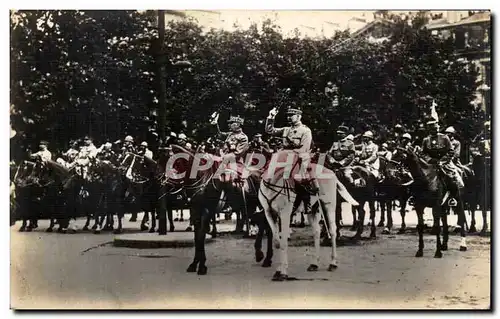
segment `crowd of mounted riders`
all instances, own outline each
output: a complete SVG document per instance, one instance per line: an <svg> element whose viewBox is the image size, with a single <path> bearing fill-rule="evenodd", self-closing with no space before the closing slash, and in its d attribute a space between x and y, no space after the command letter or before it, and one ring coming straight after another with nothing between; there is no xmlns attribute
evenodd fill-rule
<svg viewBox="0 0 500 319"><path fill-rule="evenodd" d="M217 134L203 141L196 141L181 133L171 132L165 141L161 141L158 148L153 151L149 149L147 141L137 141L131 136L127 136L122 140L95 145L91 137L86 136L81 140L73 140L69 142L69 149L60 153L58 157L53 155L47 141L41 141L38 152L32 153L23 165L41 166L39 178L43 178L45 163L53 161L75 174L79 174L85 179L91 178L92 167L99 162L109 162L118 167L123 166L125 160L130 154L138 158L156 160L162 154L172 155L172 145L176 145L189 152L196 153L210 153L221 157L223 163L233 160L244 164L246 154L259 152L269 158L281 149L289 149L297 152L302 162L314 161L318 158L319 150L314 148L313 138L311 130L301 122L302 110L290 108L287 112L290 127L276 129L273 125L277 111L273 109L267 119L264 133L268 143L260 133L249 139L243 130L244 120L238 116L231 116L228 122L229 132L221 132L218 123L218 115L214 114L210 123L217 127ZM353 168L364 167L378 184L383 184L387 177L387 163L395 165L402 185L412 185L413 177L408 168L403 165L405 154L404 150L409 150L428 163L440 163L444 176L448 179L451 193L448 199L448 206L457 206L456 194L464 187L464 175L468 168L460 162L462 149L454 126L448 126L442 134L438 121L431 119L426 123L427 136L413 136L403 130L402 125L396 125L387 140L382 141L371 131L355 133L348 127L339 125L333 133L335 140L327 152L327 165L339 174L344 183L361 188L366 181ZM487 122L482 133L472 141L472 156L490 157L489 122ZM311 209L306 196L303 196L305 214ZM11 162L13 172L22 165ZM126 170L122 169L123 176L127 174ZM342 225L341 214L338 221ZM301 203L298 199L295 208ZM12 183L16 177L11 175ZM141 229L145 229L144 220ZM311 183L308 188L315 188Z"/></svg>

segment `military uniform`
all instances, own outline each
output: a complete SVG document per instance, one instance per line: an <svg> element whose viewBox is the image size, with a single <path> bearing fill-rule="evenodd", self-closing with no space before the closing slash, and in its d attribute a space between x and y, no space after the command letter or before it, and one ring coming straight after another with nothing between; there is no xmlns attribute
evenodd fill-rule
<svg viewBox="0 0 500 319"><path fill-rule="evenodd" d="M376 177L380 176L378 171L380 167L380 162L378 156L378 145L371 140L368 142L363 144L363 149L360 158L360 164L363 165L367 166L374 176Z"/></svg>
<svg viewBox="0 0 500 319"><path fill-rule="evenodd" d="M292 151L298 155L301 167L306 167L306 170L301 170L303 181L309 181L303 184L305 188L310 188L309 192L316 192L318 189L317 181L311 181L306 171L309 166L311 159L312 133L310 129L299 121L289 127L277 128L274 127L274 117L277 113L277 110L273 115L273 110L272 110L266 120L265 130L267 134L282 137L282 149L278 152L287 152ZM293 206L293 211L294 213L302 201L304 204L304 213L308 214L311 210L310 198L309 194L300 192L296 199ZM302 115L302 111L297 109L290 109L286 112L291 116L298 115Z"/></svg>
<svg viewBox="0 0 500 319"><path fill-rule="evenodd" d="M265 129L268 134L282 137L282 149L287 150L293 150L300 154L309 154L311 150L312 140L312 133L310 129L305 125L301 123L293 126L280 128L274 128L274 118L272 119L268 118L266 122L266 127Z"/></svg>
<svg viewBox="0 0 500 319"><path fill-rule="evenodd" d="M231 132L218 132L225 139L222 150L223 162L227 162L233 158L238 161L242 160L249 148L249 140L246 134L241 130L243 129L239 128L235 131ZM234 123L243 124L243 119L238 116L231 116L228 123Z"/></svg>
<svg viewBox="0 0 500 319"><path fill-rule="evenodd" d="M52 159L52 155L50 151L48 150L41 150L31 155L32 158L37 157L41 159L44 162Z"/></svg>
<svg viewBox="0 0 500 319"><path fill-rule="evenodd" d="M342 167L346 167L352 164L354 160L355 154L355 148L354 143L346 138L335 142L334 142L332 146L328 152L328 154L332 156L334 161L331 163L338 163Z"/></svg>
<svg viewBox="0 0 500 319"><path fill-rule="evenodd" d="M444 170L448 172L450 178L451 178L457 183L459 188L463 188L464 186L463 181L457 168L452 162L453 156L454 158L454 153L450 139L444 134L438 133L436 136L430 135L425 138L423 142L421 155L424 160L430 163L442 163Z"/></svg>

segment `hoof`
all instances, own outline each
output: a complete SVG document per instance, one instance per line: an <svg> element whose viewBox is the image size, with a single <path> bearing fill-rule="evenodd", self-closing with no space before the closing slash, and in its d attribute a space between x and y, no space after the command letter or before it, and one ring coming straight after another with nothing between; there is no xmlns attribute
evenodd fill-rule
<svg viewBox="0 0 500 319"><path fill-rule="evenodd" d="M27 229L25 227L21 227L19 230L19 232L23 232Z"/></svg>
<svg viewBox="0 0 500 319"><path fill-rule="evenodd" d="M174 221L179 221L179 218L175 218Z"/></svg>
<svg viewBox="0 0 500 319"><path fill-rule="evenodd" d="M285 281L288 277L287 275L283 274L279 271L278 272L277 270L273 276L272 281Z"/></svg>
<svg viewBox="0 0 500 319"><path fill-rule="evenodd" d="M97 229L97 225L93 225L95 226L92 226L92 230L96 230Z"/></svg>
<svg viewBox="0 0 500 319"><path fill-rule="evenodd" d="M182 222L184 221L184 218L180 218L179 221Z"/></svg>
<svg viewBox="0 0 500 319"><path fill-rule="evenodd" d="M446 244L442 244L440 250L443 251L447 251L448 249L448 245Z"/></svg>
<svg viewBox="0 0 500 319"><path fill-rule="evenodd" d="M473 225L470 227L468 232L471 233L476 233L477 231L477 230L475 226L476 225Z"/></svg>
<svg viewBox="0 0 500 319"><path fill-rule="evenodd" d="M120 234L124 231L121 229L117 229L112 232L115 234Z"/></svg>
<svg viewBox="0 0 500 319"><path fill-rule="evenodd" d="M465 246L460 246L459 251L467 251L467 247Z"/></svg>
<svg viewBox="0 0 500 319"><path fill-rule="evenodd" d="M26 227L26 232L32 232L33 230L33 228L29 227L27 229Z"/></svg>
<svg viewBox="0 0 500 319"><path fill-rule="evenodd" d="M188 226L185 231L192 231L193 230L191 226Z"/></svg>
<svg viewBox="0 0 500 319"><path fill-rule="evenodd" d="M151 228L149 231L149 233L154 233L155 232L155 228Z"/></svg>
<svg viewBox="0 0 500 319"><path fill-rule="evenodd" d="M385 228L382 232L382 234L388 235L389 233L390 235L390 230L387 228Z"/></svg>
<svg viewBox="0 0 500 319"><path fill-rule="evenodd" d="M175 231L175 227L171 226L169 230L170 232L174 232Z"/></svg>
<svg viewBox="0 0 500 319"><path fill-rule="evenodd" d="M101 232L101 231L97 229L92 232L95 234L100 234Z"/></svg>
<svg viewBox="0 0 500 319"><path fill-rule="evenodd" d="M371 239L375 239L376 237L376 233L375 232L371 232L369 238Z"/></svg>
<svg viewBox="0 0 500 319"><path fill-rule="evenodd" d="M88 231L89 230L88 226L85 226L81 229L84 231Z"/></svg>
<svg viewBox="0 0 500 319"><path fill-rule="evenodd" d="M384 227L384 221L380 221L378 225L376 226L379 227Z"/></svg>
<svg viewBox="0 0 500 319"><path fill-rule="evenodd" d="M188 266L187 271L188 272L192 273L197 271L197 265L196 263L192 263Z"/></svg>
<svg viewBox="0 0 500 319"><path fill-rule="evenodd" d="M436 251L436 252L434 256L434 258L442 258L442 256L443 256L441 251L440 250Z"/></svg>
<svg viewBox="0 0 500 319"><path fill-rule="evenodd" d="M418 250L415 256L416 257L423 257L423 251L422 250Z"/></svg>
<svg viewBox="0 0 500 319"><path fill-rule="evenodd" d="M49 228L45 231L48 233L54 232L53 231L53 229L51 228Z"/></svg>
<svg viewBox="0 0 500 319"><path fill-rule="evenodd" d="M333 271L338 268L338 266L334 264L330 264L328 268L328 271Z"/></svg>
<svg viewBox="0 0 500 319"><path fill-rule="evenodd" d="M200 264L197 274L200 275L206 275L208 270L206 266L201 266Z"/></svg>
<svg viewBox="0 0 500 319"><path fill-rule="evenodd" d="M140 230L143 231L145 231L149 229L146 225L141 225L141 226Z"/></svg>
<svg viewBox="0 0 500 319"><path fill-rule="evenodd" d="M314 264L310 264L308 268L307 267L307 271L311 272L314 271L318 271L318 266Z"/></svg>
<svg viewBox="0 0 500 319"><path fill-rule="evenodd" d="M265 259L262 265L262 267L267 268L272 266L272 261L268 259Z"/></svg>
<svg viewBox="0 0 500 319"><path fill-rule="evenodd" d="M67 229L60 229L59 228L58 233L66 234L67 233Z"/></svg>
<svg viewBox="0 0 500 319"><path fill-rule="evenodd" d="M256 251L255 254L256 262L259 262L263 260L265 256L264 255L262 251L260 250Z"/></svg>

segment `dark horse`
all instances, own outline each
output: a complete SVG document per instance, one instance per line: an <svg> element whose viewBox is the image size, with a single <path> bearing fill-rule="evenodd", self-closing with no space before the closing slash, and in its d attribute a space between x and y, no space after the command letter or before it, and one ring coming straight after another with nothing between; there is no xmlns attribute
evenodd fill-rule
<svg viewBox="0 0 500 319"><path fill-rule="evenodd" d="M402 220L401 228L397 233L404 233L406 226L405 221L406 207L409 196L409 190L408 186L412 181L400 163L382 157L380 157L380 172L384 177L382 181L376 184L376 197L380 204L381 210L381 219L378 226L384 226L385 222L385 214L387 214L387 221L386 228L384 228L383 234L388 234L393 226L392 211L393 201L397 200L399 203Z"/></svg>
<svg viewBox="0 0 500 319"><path fill-rule="evenodd" d="M335 170L336 175L339 181L344 184L348 191L359 204L359 207L352 207L353 219L353 230L357 230L353 238L355 240L360 239L364 229L365 210L364 206L367 201L369 204L371 225L370 238L376 238L375 213L375 204L374 206L376 178L367 168L360 166L351 166L349 167L339 168ZM340 238L341 203L343 199L337 193L336 212L337 238ZM358 220L356 217L356 210L358 213Z"/></svg>
<svg viewBox="0 0 500 319"><path fill-rule="evenodd" d="M453 187L447 179L438 164L434 164L428 163L416 156L412 149L397 148L405 154L403 161L411 173L414 179L414 183L410 187L410 191L413 196L415 208L418 219L418 223L417 227L419 238L419 245L416 257L423 257L424 241L423 242L424 221L423 217L426 206L432 208L433 220L433 226L432 233L436 235L436 249L434 258L442 258L442 251L448 250L448 228L447 215L444 211L443 206L443 201L446 191ZM460 193L455 196L457 203L456 212L458 216L458 223L461 228L461 235L462 239L460 251L466 251L465 231L464 227L465 217L462 198ZM442 221L443 225L443 240L442 244L440 235L441 231L440 222Z"/></svg>
<svg viewBox="0 0 500 319"><path fill-rule="evenodd" d="M31 231L38 227L38 219L51 219L51 226L53 226L53 219L56 218L60 220L60 229L64 229L68 226L64 224L65 210L65 196L62 186L69 176L68 170L57 163L53 161L42 162L37 160L35 161L24 161L20 164L14 177L15 192L17 206L17 210L19 217L23 222L19 231Z"/></svg>
<svg viewBox="0 0 500 319"><path fill-rule="evenodd" d="M196 272L200 275L205 275L209 269L206 266L205 240L209 227L210 220L215 220L215 214L220 212L226 200L230 201L231 206L241 211L242 210L249 212L249 216L254 213L258 204L258 190L261 171L255 172L251 172L247 177L242 179L234 176L234 171L223 169L224 173L220 177L216 175L218 169L221 164L221 158L207 154L202 155L211 165L202 170L198 171L195 177L186 179L184 183L199 185L195 188L191 187L187 187L191 201L191 209L194 228L195 246L195 256L193 261L189 266L187 272ZM271 232L264 214L256 214L252 216L254 220L258 224L259 230L255 244L255 253L256 261L260 262L264 257L261 249L263 232L267 230L268 238L268 247L266 256L262 265L264 267L270 267L272 262L272 241ZM190 168L193 164L194 160L199 160L199 158L190 158L187 167Z"/></svg>
<svg viewBox="0 0 500 319"><path fill-rule="evenodd" d="M472 170L473 174L470 178L466 190L466 200L468 208L471 214L471 224L468 232L476 232L475 210L479 207L482 212L483 224L480 234L485 235L488 229L487 212L489 210L491 211L492 206L491 191L492 187L491 178L491 159L476 152L473 156L472 163L466 165L467 168Z"/></svg>

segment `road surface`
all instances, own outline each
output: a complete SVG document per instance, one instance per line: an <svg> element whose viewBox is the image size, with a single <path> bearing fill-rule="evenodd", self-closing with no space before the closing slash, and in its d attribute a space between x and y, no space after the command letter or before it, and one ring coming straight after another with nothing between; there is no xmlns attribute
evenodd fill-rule
<svg viewBox="0 0 500 319"><path fill-rule="evenodd" d="M223 235L207 246L208 275L202 276L185 272L194 254L194 248L135 249L114 247L110 244L115 236L110 233L94 234L80 231L75 234L44 233L48 221L39 221L40 228L30 233L18 233L19 223L11 227L11 308L102 309L112 308L131 309L143 308L156 309L266 308L295 309L396 309L409 308L486 309L490 307L490 237L468 236L468 252L459 252L460 238L451 234L449 246L442 259L434 259L435 236L426 235L424 258L414 258L418 242L415 233L381 235L382 228L378 229L376 240L363 240L359 245L347 245L338 248L338 270L327 273L329 248L322 247L320 270L314 273L305 271L310 262L308 255L309 249L304 240L310 233L310 228L294 228L289 250L289 276L298 277L298 281L276 282L270 280L276 268L263 268L254 261L253 240L234 235ZM130 223L127 216L124 225L126 232L138 232L139 223ZM407 217L407 226L414 227L416 221L413 213ZM220 223L220 229L232 229L235 222ZM176 224L176 230L185 230L187 222ZM344 224L350 224L350 214L344 214ZM85 221L78 219L77 226L81 229ZM451 216L450 225L454 225L457 217ZM400 220L395 215L395 224L399 226ZM368 228L363 235L368 235Z"/></svg>

